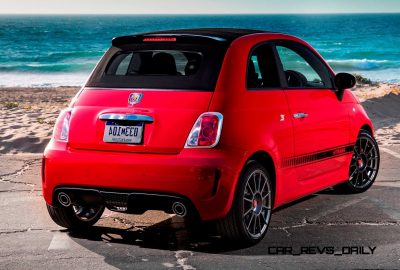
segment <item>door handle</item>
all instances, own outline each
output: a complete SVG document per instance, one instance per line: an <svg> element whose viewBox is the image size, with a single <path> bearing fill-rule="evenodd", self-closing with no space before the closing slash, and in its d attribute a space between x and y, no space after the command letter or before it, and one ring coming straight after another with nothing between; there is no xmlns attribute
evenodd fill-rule
<svg viewBox="0 0 400 270"><path fill-rule="evenodd" d="M293 117L297 119L304 118L308 116L308 114L307 113L299 112L301 113L297 113L293 114Z"/></svg>

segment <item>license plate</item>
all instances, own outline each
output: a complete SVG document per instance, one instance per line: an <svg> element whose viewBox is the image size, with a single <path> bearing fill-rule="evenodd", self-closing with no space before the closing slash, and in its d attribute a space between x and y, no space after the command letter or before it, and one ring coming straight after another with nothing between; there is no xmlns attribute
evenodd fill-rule
<svg viewBox="0 0 400 270"><path fill-rule="evenodd" d="M143 129L143 123L137 122L139 123L134 123L127 125L120 125L112 121L107 121L105 127L104 135L103 140L104 142L113 143L136 144L142 143Z"/></svg>

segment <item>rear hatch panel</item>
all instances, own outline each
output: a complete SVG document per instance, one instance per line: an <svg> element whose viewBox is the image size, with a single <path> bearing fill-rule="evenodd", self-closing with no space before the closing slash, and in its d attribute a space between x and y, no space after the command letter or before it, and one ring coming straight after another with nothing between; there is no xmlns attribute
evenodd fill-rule
<svg viewBox="0 0 400 270"><path fill-rule="evenodd" d="M177 154L183 148L193 125L198 117L203 113L207 111L214 91L225 54L229 44L224 40L201 36L185 35L170 36L165 34L161 36L148 35L117 38L113 40L113 45L107 52L96 67L88 81L85 88L74 103L70 124L69 147L76 149L84 149L102 151L119 151L141 153L160 153ZM140 116L147 117L152 121L126 121L108 122L109 115L124 118ZM127 138L128 143L120 135L125 136L127 132L140 133L143 124L143 137ZM115 131L119 133L115 136L111 133ZM105 136L105 131L109 132L109 136Z"/></svg>
<svg viewBox="0 0 400 270"><path fill-rule="evenodd" d="M188 135L192 127L199 115L207 110L213 93L204 91L183 91L137 90L89 89L85 89L79 97L74 106L70 123L70 128L69 145L71 148L103 151L117 151L141 153L163 153L174 154L179 153L184 146ZM144 122L143 139L141 144L134 144L114 143L104 142L104 134L107 120L100 120L101 116L107 114L130 115L137 115L148 116L152 118L154 122ZM128 107L128 100L131 93L139 93L144 95L139 103L133 107Z"/></svg>

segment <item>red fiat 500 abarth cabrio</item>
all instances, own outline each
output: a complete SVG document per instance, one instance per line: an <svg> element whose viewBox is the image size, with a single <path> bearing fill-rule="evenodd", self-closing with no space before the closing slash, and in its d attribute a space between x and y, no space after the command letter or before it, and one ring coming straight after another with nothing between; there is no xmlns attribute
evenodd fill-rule
<svg viewBox="0 0 400 270"><path fill-rule="evenodd" d="M306 42L290 35L254 30L232 29L189 29L157 32L114 38L110 48L96 67L85 85L58 118L52 138L45 151L43 159L43 192L50 215L57 224L72 229L88 227L98 221L105 207L114 211L139 214L151 209L160 210L181 216L190 215L197 216L204 221L215 220L220 234L227 240L250 244L258 242L266 233L272 210L284 204L335 185L347 192L364 192L373 184L379 170L379 150L373 135L373 126L361 105L348 89L354 86L355 80L352 75L344 73L335 74L318 53Z"/></svg>

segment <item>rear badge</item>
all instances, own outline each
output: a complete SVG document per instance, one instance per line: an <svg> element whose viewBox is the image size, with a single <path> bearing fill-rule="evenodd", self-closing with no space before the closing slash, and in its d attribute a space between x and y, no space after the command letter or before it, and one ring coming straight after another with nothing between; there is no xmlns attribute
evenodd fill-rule
<svg viewBox="0 0 400 270"><path fill-rule="evenodd" d="M141 93L131 93L129 96L128 100L128 104L130 105L134 105L139 103L141 100L143 96L143 94Z"/></svg>

